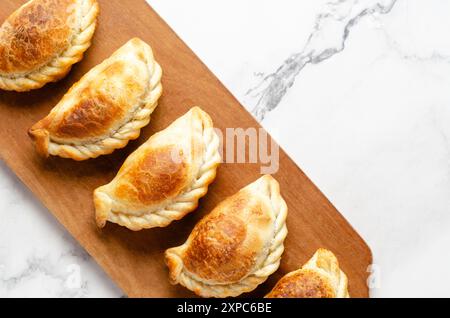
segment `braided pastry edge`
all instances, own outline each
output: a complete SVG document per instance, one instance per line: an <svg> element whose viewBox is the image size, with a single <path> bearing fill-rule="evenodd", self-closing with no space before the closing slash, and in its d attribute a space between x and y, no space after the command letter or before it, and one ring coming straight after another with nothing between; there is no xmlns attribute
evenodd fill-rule
<svg viewBox="0 0 450 318"><path fill-rule="evenodd" d="M82 161L101 156L110 154L117 149L124 148L130 140L137 139L140 135L141 129L149 124L153 110L157 107L159 98L162 94L163 90L161 82L162 74L162 70L159 64L155 60L153 53L150 47L146 45L148 59L147 63L149 66L151 76L148 82L148 88L146 96L143 99L142 104L135 112L132 118L111 135L103 139L87 144L62 144L52 141L50 134L47 129L43 128L35 129L32 128L29 133L31 137L35 142L38 153L45 157L50 155L68 158L78 161Z"/></svg>
<svg viewBox="0 0 450 318"><path fill-rule="evenodd" d="M151 119L151 115L158 104L158 100L162 94L162 85L160 81L162 76L162 70L158 63L153 58L153 63L154 67L151 79L149 81L149 92L142 105L135 113L132 119L121 127L109 137L90 144L79 145L61 144L51 141L50 135L48 138L48 154L50 155L73 159L77 161L81 161L105 155L111 154L114 150L124 148L130 140L137 139L140 135L141 129L149 124Z"/></svg>
<svg viewBox="0 0 450 318"><path fill-rule="evenodd" d="M138 216L126 215L128 214L113 211L112 207L114 203L113 199L106 193L102 191L102 186L94 191L94 200L96 208L96 218L97 224L101 229L109 221L126 227L131 230L136 231L157 227L164 227L169 225L172 221L179 220L189 213L195 210L198 205L198 200L206 194L208 190L208 186L213 182L216 176L217 169L221 162L221 157L219 151L220 141L212 126L212 122L208 115L209 127L204 128L203 133L203 141L206 147L203 156L203 162L198 172L198 175L191 187L183 193L179 195L168 205L164 208L150 213Z"/></svg>
<svg viewBox="0 0 450 318"><path fill-rule="evenodd" d="M69 47L57 57L41 68L26 75L19 77L8 77L0 75L0 89L9 91L24 92L41 88L51 82L55 82L66 76L70 71L72 66L82 60L84 52L91 46L91 40L95 32L97 17L99 13L99 6L97 0L83 0L82 7L83 16L80 27L80 33L74 36Z"/></svg>
<svg viewBox="0 0 450 318"><path fill-rule="evenodd" d="M301 270L305 269L309 269L314 271L324 278L332 286L335 293L335 298L349 298L348 287L348 280L346 274L340 269L338 261L336 257L331 251L322 248L317 250L313 257L303 266ZM325 266L321 265L325 263Z"/></svg>
<svg viewBox="0 0 450 318"><path fill-rule="evenodd" d="M278 298L277 292L283 294L283 287L279 287L279 285L286 280L288 281L297 275L302 273L309 276L313 275L326 285L329 290L333 292L333 296L321 296L325 298L349 298L347 277L344 272L340 269L338 261L335 255L330 251L320 247L307 263L304 264L301 268L291 272L282 277L265 297L266 298Z"/></svg>
<svg viewBox="0 0 450 318"><path fill-rule="evenodd" d="M260 269L247 276L240 281L235 283L224 285L211 285L197 280L184 270L182 258L178 252L186 247L186 243L179 247L168 249L165 254L166 262L169 268L172 284L180 284L202 297L212 297L219 298L240 296L240 294L252 291L259 285L266 281L268 277L272 274L279 268L281 257L284 251L284 241L288 233L286 224L287 212L287 206L281 195L278 182L270 176L265 176L270 178L269 185L272 207L276 215L274 237L268 254Z"/></svg>

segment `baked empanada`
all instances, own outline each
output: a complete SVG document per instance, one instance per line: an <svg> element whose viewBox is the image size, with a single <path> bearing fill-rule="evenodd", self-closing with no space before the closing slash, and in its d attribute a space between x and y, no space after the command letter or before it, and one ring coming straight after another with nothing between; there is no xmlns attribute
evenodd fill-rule
<svg viewBox="0 0 450 318"><path fill-rule="evenodd" d="M21 92L40 88L50 82L55 82L67 75L73 65L81 60L85 51L90 47L92 38L95 31L99 7L96 0L31 0L14 12L3 24L0 28L0 89Z"/></svg>
<svg viewBox="0 0 450 318"><path fill-rule="evenodd" d="M51 155L74 159L80 161L111 153L116 149L125 147L129 141L139 137L141 128L147 125L162 93L161 77L162 71L159 65L154 59L152 51L149 45L136 38L131 40L118 50L109 58L91 70L77 83L70 90L52 110L49 115L32 127L29 132L30 136L34 139L38 153L46 157Z"/></svg>
<svg viewBox="0 0 450 318"><path fill-rule="evenodd" d="M94 195L94 200L96 211L96 221L99 227L103 227L107 221L119 224L135 231L155 227L165 227L175 220L179 220L198 206L198 200L207 193L209 184L215 179L217 168L221 161L219 150L219 138L214 130L212 121L208 114L196 106L187 113L172 123L168 128L153 135L141 146L127 158L117 175L110 183L95 190Z"/></svg>
<svg viewBox="0 0 450 318"><path fill-rule="evenodd" d="M287 233L286 221L287 213L287 206L281 195L278 182L271 176L265 175L253 183L247 186L221 203L209 214L196 225L186 242L181 246L169 249L165 253L166 262L168 266L171 283L179 283L202 297L234 297L246 292L252 291L278 269L284 248L284 243Z"/></svg>
<svg viewBox="0 0 450 318"><path fill-rule="evenodd" d="M276 285L273 289L266 297L269 298L349 298L348 287L348 282L345 273L339 268L339 264L335 255L331 252L325 249L319 249L311 259L300 269L284 276Z"/></svg>

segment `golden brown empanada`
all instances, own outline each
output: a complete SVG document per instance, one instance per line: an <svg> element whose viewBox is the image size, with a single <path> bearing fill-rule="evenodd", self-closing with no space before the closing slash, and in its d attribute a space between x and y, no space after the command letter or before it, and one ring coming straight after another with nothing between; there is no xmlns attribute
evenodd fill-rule
<svg viewBox="0 0 450 318"><path fill-rule="evenodd" d="M340 270L338 261L333 253L325 249L319 249L311 259L300 269L290 273L283 277L266 297L269 298L349 298L347 277L344 272Z"/></svg>
<svg viewBox="0 0 450 318"><path fill-rule="evenodd" d="M198 200L207 193L209 184L215 179L217 168L221 161L219 150L219 138L214 130L212 121L208 114L203 111L198 107L194 107L187 113L175 121L166 129L150 137L147 141L128 157L115 178L110 183L95 190L94 195L94 200L96 211L96 220L99 227L103 227L108 220L136 231L146 228L165 227L175 220L179 220L198 206Z"/></svg>
<svg viewBox="0 0 450 318"><path fill-rule="evenodd" d="M169 268L171 283L179 283L202 297L233 297L253 290L278 269L284 248L284 243L287 233L286 221L287 213L287 205L281 196L278 182L271 175L265 175L255 182L247 186L221 203L195 226L187 241L181 246L169 249L165 253L166 262Z"/></svg>
<svg viewBox="0 0 450 318"><path fill-rule="evenodd" d="M78 160L84 160L111 153L116 149L125 147L129 141L139 137L141 128L147 125L162 93L162 87L161 82L162 70L154 59L152 51L149 45L136 38L129 41L109 58L91 70L77 83L70 90L52 110L48 116L33 126L28 133L34 139L38 153L46 157L51 155Z"/></svg>
<svg viewBox="0 0 450 318"><path fill-rule="evenodd" d="M92 38L96 27L96 21L99 11L97 0L31 0L14 12L3 24L0 28L0 89L21 92L40 88L50 82L54 82L64 77L70 70L72 66L83 58L83 53L90 47Z"/></svg>

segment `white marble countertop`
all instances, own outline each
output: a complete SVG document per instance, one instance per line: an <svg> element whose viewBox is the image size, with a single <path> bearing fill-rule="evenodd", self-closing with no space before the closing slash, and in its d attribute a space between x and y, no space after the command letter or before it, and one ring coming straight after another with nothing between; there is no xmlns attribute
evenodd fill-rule
<svg viewBox="0 0 450 318"><path fill-rule="evenodd" d="M449 296L450 235L450 38L447 31L450 27L450 1L442 0L262 0L258 1L162 0L148 0L151 4L248 109L254 113L273 136L365 239L372 248L378 276L371 296ZM4 165L0 164L0 297L32 296L45 297L119 297L123 294L96 264Z"/></svg>

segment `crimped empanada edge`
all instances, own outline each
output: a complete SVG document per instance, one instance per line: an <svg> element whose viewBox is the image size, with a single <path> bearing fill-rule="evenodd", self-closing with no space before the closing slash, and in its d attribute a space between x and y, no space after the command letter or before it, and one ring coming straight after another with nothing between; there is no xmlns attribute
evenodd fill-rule
<svg viewBox="0 0 450 318"><path fill-rule="evenodd" d="M70 71L73 65L82 60L85 52L91 46L92 40L97 24L97 19L100 9L97 0L82 0L84 6L88 7L86 15L82 17L83 24L80 29L80 33L74 36L70 45L67 49L45 65L37 70L34 70L25 75L17 76L4 76L0 75L0 89L8 91L25 92L41 88L49 83L58 81L66 76ZM26 3L15 12L17 12L29 3Z"/></svg>
<svg viewBox="0 0 450 318"><path fill-rule="evenodd" d="M165 261L169 271L169 276L171 284L180 284L193 292L199 296L204 297L222 298L229 297L236 297L244 293L252 291L267 280L269 276L275 272L279 267L282 254L284 251L284 241L287 235L287 230L286 221L288 209L286 203L281 195L278 181L269 175L265 175L253 183L266 181L270 191L270 198L273 206L277 209L276 213L274 237L272 241L272 245L266 258L261 268L238 282L227 285L212 285L201 282L185 271L182 259L182 251L185 249L189 239L183 245L166 250L165 255Z"/></svg>
<svg viewBox="0 0 450 318"><path fill-rule="evenodd" d="M168 205L160 210L139 216L127 215L123 213L113 211L111 204L107 212L101 203L95 205L99 212L97 223L101 228L105 221L110 221L126 227L131 230L136 231L158 227L163 227L167 226L174 221L182 219L184 216L193 211L198 207L198 202L208 191L208 187L215 179L217 174L217 170L221 162L219 150L220 143L219 138L214 130L213 123L211 117L197 106L190 109L190 111L194 111L198 113L202 119L204 126L203 131L207 140L204 140L206 147L204 152L207 156L199 170L201 173L187 191L179 195ZM109 184L99 188L94 191L94 202L103 200L101 198L108 193L101 194Z"/></svg>
<svg viewBox="0 0 450 318"><path fill-rule="evenodd" d="M29 134L36 143L37 149L39 154L45 157L51 155L81 161L96 158L102 155L108 155L119 149L123 148L132 140L137 139L140 135L141 129L149 124L151 119L151 115L158 104L158 101L162 94L163 90L161 82L162 74L162 69L155 59L151 47L140 39L134 38L128 42L139 40L145 45L149 59L148 64L153 66L151 76L149 80L149 90L147 95L144 100L143 104L139 107L131 120L125 123L115 132L110 136L90 144L62 144L52 141L49 131L45 137L49 139L45 143L41 141L42 135L41 130L45 130L52 120L52 112L43 119L37 123L29 130ZM94 67L98 67L108 59ZM114 53L110 58L114 57Z"/></svg>

